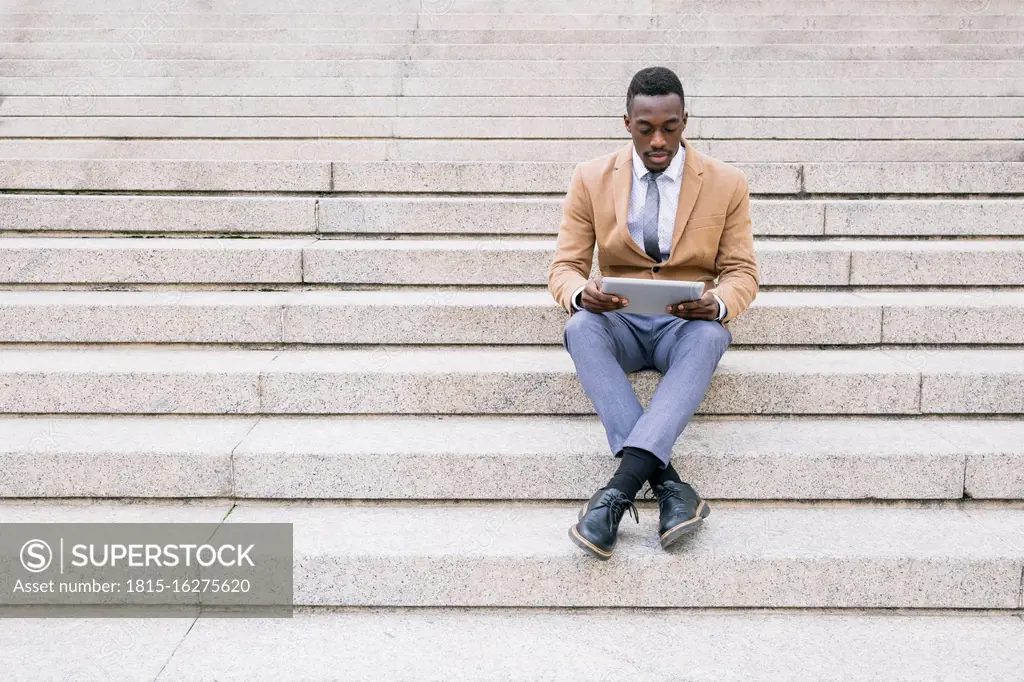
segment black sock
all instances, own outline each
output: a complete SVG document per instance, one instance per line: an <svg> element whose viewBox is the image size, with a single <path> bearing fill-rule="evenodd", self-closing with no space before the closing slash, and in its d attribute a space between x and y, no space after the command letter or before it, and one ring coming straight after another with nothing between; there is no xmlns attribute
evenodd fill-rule
<svg viewBox="0 0 1024 682"><path fill-rule="evenodd" d="M652 491L655 486L662 484L668 481L672 481L678 483L683 483L677 472L670 461L666 469L662 470L660 469L654 472L648 479Z"/></svg>
<svg viewBox="0 0 1024 682"><path fill-rule="evenodd" d="M624 493L630 500L634 500L643 485L656 471L661 469L661 460L655 455L646 450L627 446L622 449L622 455L620 464L616 472L605 487L618 489Z"/></svg>

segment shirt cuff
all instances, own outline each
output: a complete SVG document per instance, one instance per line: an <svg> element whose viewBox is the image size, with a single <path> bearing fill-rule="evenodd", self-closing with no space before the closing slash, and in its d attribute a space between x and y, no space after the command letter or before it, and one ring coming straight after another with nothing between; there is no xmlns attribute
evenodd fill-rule
<svg viewBox="0 0 1024 682"><path fill-rule="evenodd" d="M581 295L586 285L584 284L577 289L573 294L571 300L571 305L573 309L578 311L582 309L582 304Z"/></svg>
<svg viewBox="0 0 1024 682"><path fill-rule="evenodd" d="M715 319L715 321L721 321L727 314L727 309L724 303L720 297L716 293L712 292L714 297L717 301L719 305L719 315Z"/></svg>

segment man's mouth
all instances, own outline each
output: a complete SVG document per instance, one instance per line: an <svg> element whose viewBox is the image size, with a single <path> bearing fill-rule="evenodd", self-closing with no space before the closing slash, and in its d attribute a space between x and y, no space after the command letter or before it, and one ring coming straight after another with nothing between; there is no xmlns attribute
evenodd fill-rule
<svg viewBox="0 0 1024 682"><path fill-rule="evenodd" d="M648 152L647 157L653 160L658 161L667 159L670 155L666 152Z"/></svg>

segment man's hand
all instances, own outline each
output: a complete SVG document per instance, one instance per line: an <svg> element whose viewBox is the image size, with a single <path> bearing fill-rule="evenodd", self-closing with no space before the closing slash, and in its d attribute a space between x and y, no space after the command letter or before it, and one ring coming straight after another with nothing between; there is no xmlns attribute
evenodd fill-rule
<svg viewBox="0 0 1024 682"><path fill-rule="evenodd" d="M622 308L628 304L628 300L617 295L605 294L600 289L603 277L599 276L588 281L581 294L582 307L587 310L594 313L601 313Z"/></svg>
<svg viewBox="0 0 1024 682"><path fill-rule="evenodd" d="M666 312L680 318L698 320L714 320L718 317L720 312L718 301L711 291L705 291L701 298L695 301L689 301L671 305L666 307Z"/></svg>

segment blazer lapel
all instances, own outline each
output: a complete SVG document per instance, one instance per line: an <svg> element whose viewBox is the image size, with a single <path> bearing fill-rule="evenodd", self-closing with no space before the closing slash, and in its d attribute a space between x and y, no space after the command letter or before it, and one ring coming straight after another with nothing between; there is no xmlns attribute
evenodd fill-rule
<svg viewBox="0 0 1024 682"><path fill-rule="evenodd" d="M612 186L616 228L622 241L626 243L632 250L645 259L651 261L650 257L635 241L629 233L628 224L628 215L633 171L632 166L632 142L621 149L617 156L612 178Z"/></svg>
<svg viewBox="0 0 1024 682"><path fill-rule="evenodd" d="M677 244L681 240L687 221L694 208L702 183L703 163L697 151L684 138L683 142L686 151L679 202L676 216L670 253L670 261L677 253Z"/></svg>

